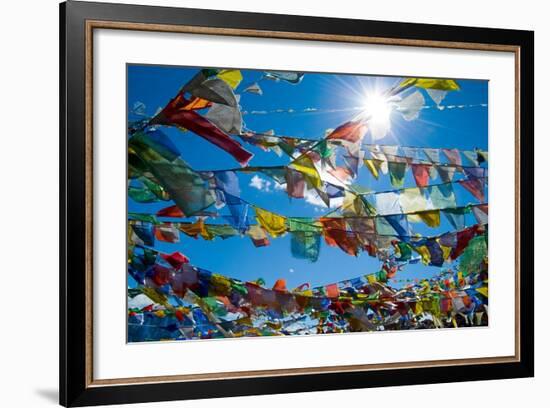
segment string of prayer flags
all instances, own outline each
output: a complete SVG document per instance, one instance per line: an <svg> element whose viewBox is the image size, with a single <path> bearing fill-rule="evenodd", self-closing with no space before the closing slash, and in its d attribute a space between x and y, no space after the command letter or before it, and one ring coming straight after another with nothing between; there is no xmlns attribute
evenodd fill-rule
<svg viewBox="0 0 550 408"><path fill-rule="evenodd" d="M268 327L270 331L264 334L274 334L281 330L287 333L294 326L300 327L299 321L315 321L315 327L331 327L345 315L352 313L359 318L367 313L371 316L366 321L372 331L379 325L395 325L395 315L412 319L426 312L431 314L437 322L450 321L460 313L472 316L482 310L487 298L487 286L480 278L486 269L475 267L467 273L444 271L430 280L394 279L402 258L413 260L412 255L413 248L403 243L395 243L397 258L386 261L378 272L312 288L306 283L289 292L285 279L279 278L270 289L265 287L265 282L244 282L190 266L188 262L174 266L169 263L164 263L169 255L160 253L155 263L155 251L134 249L130 266L130 275L138 277L140 284L137 288L129 290L129 321L133 323L137 319L150 319L177 321L169 330L186 333L193 337L195 332L206 333L203 328L208 327L212 330L221 330L220 335L227 336L229 332L238 333L242 328L254 325L253 330ZM436 242L425 241L417 249L430 264L440 264L442 249L437 247ZM468 263L476 265L486 251L482 246L484 238L478 237L471 241L466 251L471 252ZM143 265L153 263L153 272L146 281L139 279L139 272L133 265L141 269ZM408 283L403 291L396 291L387 286L388 280ZM159 326L147 323L146 327Z"/></svg>

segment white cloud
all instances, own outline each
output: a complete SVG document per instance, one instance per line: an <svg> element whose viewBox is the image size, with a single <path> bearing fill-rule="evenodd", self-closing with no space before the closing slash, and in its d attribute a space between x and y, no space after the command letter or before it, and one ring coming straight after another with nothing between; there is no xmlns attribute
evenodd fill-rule
<svg viewBox="0 0 550 408"><path fill-rule="evenodd" d="M289 270L290 273L293 273L294 271L293 267L292 269L291 267Z"/></svg>
<svg viewBox="0 0 550 408"><path fill-rule="evenodd" d="M249 184L249 186L261 191L266 192L270 192L271 190L272 182L264 179L256 175L254 175L251 180Z"/></svg>
<svg viewBox="0 0 550 408"><path fill-rule="evenodd" d="M274 189L277 190L286 190L287 186L286 183L278 184L280 183L275 182L274 185Z"/></svg>
<svg viewBox="0 0 550 408"><path fill-rule="evenodd" d="M305 193L304 197L306 202L314 206L327 208L325 207L327 207L325 203L324 202L315 191L316 190L307 190Z"/></svg>

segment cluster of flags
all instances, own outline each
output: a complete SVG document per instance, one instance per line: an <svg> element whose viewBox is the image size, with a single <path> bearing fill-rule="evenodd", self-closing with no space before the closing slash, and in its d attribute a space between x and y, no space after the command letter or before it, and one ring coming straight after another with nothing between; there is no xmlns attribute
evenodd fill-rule
<svg viewBox="0 0 550 408"><path fill-rule="evenodd" d="M260 133L245 129L237 89L243 79L240 70L202 69L153 117L147 117L141 104L133 107L140 119L128 125L128 197L139 203L166 202L166 206L152 213L128 213L129 331L130 341L339 332L486 324L488 208L486 201L488 153L479 149L429 148L363 143L368 131L375 139L385 136L371 129L369 112L362 112L315 140L277 135L271 131ZM312 288L307 283L289 291L283 278L267 289L262 281L244 282L192 266L188 258L180 252L165 254L154 249L156 242L179 243L182 236L208 241L247 236L255 247L266 247L272 239L290 235L290 252L296 258L317 262L322 242L355 257L364 252L381 260L380 271L353 279ZM330 211L321 217L297 217L278 213L251 203L241 197L238 173L260 173L272 179L289 198L302 199L314 193ZM438 106L447 93L460 89L457 81L444 79L406 78L383 94L389 104L406 120L415 120L425 105L424 91ZM190 166L163 131L162 127L173 127L204 139L233 158L238 167L223 170L197 171ZM402 290L393 289L388 283L403 266L417 262L438 267L450 266L434 279L415 282ZM261 80L300 84L304 73L267 71L260 80L245 87L241 92L262 95ZM254 156L247 145L289 157L289 164L278 166L249 166ZM388 175L393 190L371 191L356 184L362 167L375 179ZM441 227L442 213L450 226L450 231L427 236L415 232L414 224L421 223L430 228ZM469 194L476 202L460 204L457 198L457 188ZM404 188L406 174L411 174L417 186ZM454 261L460 258L461 266L458 270Z"/></svg>

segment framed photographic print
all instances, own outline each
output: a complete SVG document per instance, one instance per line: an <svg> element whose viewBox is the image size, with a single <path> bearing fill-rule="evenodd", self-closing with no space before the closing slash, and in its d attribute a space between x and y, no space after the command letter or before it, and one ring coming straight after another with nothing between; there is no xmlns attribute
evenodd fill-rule
<svg viewBox="0 0 550 408"><path fill-rule="evenodd" d="M522 31L94 3L68 2L61 4L61 277L60 403L66 406L78 406L534 376L533 321L533 32Z"/></svg>

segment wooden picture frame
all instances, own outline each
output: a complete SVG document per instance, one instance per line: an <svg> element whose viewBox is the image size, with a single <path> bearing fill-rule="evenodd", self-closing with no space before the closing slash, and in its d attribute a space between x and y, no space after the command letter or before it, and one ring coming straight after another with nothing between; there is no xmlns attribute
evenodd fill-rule
<svg viewBox="0 0 550 408"><path fill-rule="evenodd" d="M60 403L65 406L78 406L312 391L478 380L529 377L534 376L534 253L534 32L526 31L280 15L68 1L60 5L60 231ZM355 43L509 52L515 53L515 173L516 243L515 266L515 305L516 315L515 354L511 356L364 365L354 365L223 373L96 380L93 376L92 277L93 243L93 119L92 82L93 30L102 28L137 31L204 34L219 36L236 36L337 42L343 45Z"/></svg>

